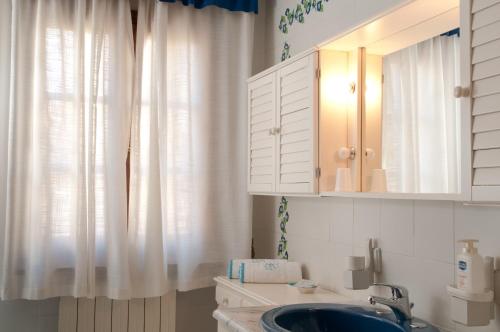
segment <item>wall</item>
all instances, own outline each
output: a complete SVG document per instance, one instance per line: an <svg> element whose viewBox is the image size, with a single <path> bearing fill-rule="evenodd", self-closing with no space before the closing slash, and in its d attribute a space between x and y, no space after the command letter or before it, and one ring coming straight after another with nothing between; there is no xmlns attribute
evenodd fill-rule
<svg viewBox="0 0 500 332"><path fill-rule="evenodd" d="M304 23L300 23L294 20L293 24L288 27L288 33L285 34L279 31L280 18L285 12L287 8L295 9L300 0L268 0L267 5L267 38L266 57L270 62L267 64L271 65L281 60L281 53L285 41L290 44L290 51L292 55L296 54L331 38L357 26L366 21L384 13L394 7L412 1L406 0L379 0L375 1L365 0L322 0L323 6L323 12L318 12L313 10L308 14L304 14Z"/></svg>
<svg viewBox="0 0 500 332"><path fill-rule="evenodd" d="M458 248L455 243L460 238L476 238L480 240L480 252L485 255L500 257L500 207L465 206L461 203L447 202L335 198L306 198L290 197L288 207L290 218L288 225L288 247L290 259L303 262L306 276L335 291L359 299L366 299L368 291L348 291L342 287L342 276L345 256L364 253L362 245L366 237L375 237L383 251L383 272L379 277L379 281L401 284L409 288L411 299L415 303L414 314L439 326L445 331L459 331L500 332L500 312L497 305L496 319L488 328L465 328L452 323L449 316L450 302L445 290L446 285L454 282L454 258ZM364 0L339 0L324 2L324 13L313 12L306 17L303 24L295 22L289 29L288 34L283 34L278 28L280 17L286 8L294 8L299 0L273 0L268 3L267 44L269 66L280 61L282 48L285 41L289 43L291 55L296 54L339 33L388 10L393 6L405 3L397 0L370 1ZM253 226L255 250L258 257L274 257L280 233L277 216L280 197L255 196L253 208ZM497 280L497 292L500 292L500 280Z"/></svg>
<svg viewBox="0 0 500 332"><path fill-rule="evenodd" d="M456 328L449 318L449 299L445 290L446 285L454 282L454 258L459 249L454 243L457 238L476 238L480 240L481 254L500 258L500 207L465 206L460 203L423 201L331 198L301 198L291 197L288 206L290 218L287 228L290 260L303 262L306 277L318 281L322 286L358 299L366 299L368 291L348 291L342 287L342 275L344 268L344 257L364 254L363 243L367 237L377 238L383 253L383 271L378 280L408 286L411 298L415 303L414 314L450 331L500 331L500 312L497 307L497 319L489 328L475 329ZM276 217L279 198L259 196L254 198L254 234L257 257L274 257L280 232ZM500 280L497 280L497 291L500 292Z"/></svg>
<svg viewBox="0 0 500 332"><path fill-rule="evenodd" d="M179 332L207 331L217 331L217 322L212 316L213 311L217 308L217 304L215 301L215 287L211 287L185 292L178 292L176 300L176 331Z"/></svg>
<svg viewBox="0 0 500 332"><path fill-rule="evenodd" d="M0 301L0 332L53 332L57 331L58 315L58 299L48 299L50 300L36 301L17 300L13 301Z"/></svg>

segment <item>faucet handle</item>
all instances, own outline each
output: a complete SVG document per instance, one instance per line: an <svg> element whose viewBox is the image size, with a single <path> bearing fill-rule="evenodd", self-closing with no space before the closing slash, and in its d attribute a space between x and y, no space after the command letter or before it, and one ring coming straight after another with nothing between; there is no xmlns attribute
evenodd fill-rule
<svg viewBox="0 0 500 332"><path fill-rule="evenodd" d="M373 286L378 286L387 287L391 289L393 299L409 298L409 293L406 287L398 285L395 285L383 283L374 283Z"/></svg>

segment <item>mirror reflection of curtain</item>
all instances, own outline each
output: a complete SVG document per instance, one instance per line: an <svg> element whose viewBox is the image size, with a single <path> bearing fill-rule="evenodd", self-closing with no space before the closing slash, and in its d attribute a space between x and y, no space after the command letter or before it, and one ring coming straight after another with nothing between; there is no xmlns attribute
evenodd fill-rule
<svg viewBox="0 0 500 332"><path fill-rule="evenodd" d="M459 84L459 36L439 36L385 56L383 60L384 80L383 91L382 150L382 167L386 169L388 190L392 192L439 193L453 193L459 191L460 145L460 123L459 102L453 95L453 88Z"/></svg>
<svg viewBox="0 0 500 332"><path fill-rule="evenodd" d="M249 13L232 12L212 6L199 10L184 6L180 3L164 3L153 0L144 0L139 3L137 44L138 96L132 120L131 161L131 186L129 224L131 263L134 290L140 294L156 294L170 288L185 290L213 285L213 276L225 273L226 261L232 257L246 257L250 255L251 238L250 199L246 191L246 79L251 75L251 63L254 15Z"/></svg>

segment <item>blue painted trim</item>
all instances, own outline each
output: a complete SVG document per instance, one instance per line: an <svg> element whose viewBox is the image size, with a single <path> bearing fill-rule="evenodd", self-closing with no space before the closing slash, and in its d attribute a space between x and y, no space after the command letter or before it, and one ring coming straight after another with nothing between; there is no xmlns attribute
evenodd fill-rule
<svg viewBox="0 0 500 332"><path fill-rule="evenodd" d="M228 264L227 271L227 277L230 279L232 279L232 272L233 264L233 260L230 260Z"/></svg>
<svg viewBox="0 0 500 332"><path fill-rule="evenodd" d="M441 36L446 36L451 37L457 35L459 38L460 36L460 28L456 28L456 29L451 30L445 33L441 34Z"/></svg>
<svg viewBox="0 0 500 332"><path fill-rule="evenodd" d="M245 277L244 279L245 267L245 263L241 263L239 269L239 279L241 283L244 283Z"/></svg>
<svg viewBox="0 0 500 332"><path fill-rule="evenodd" d="M168 2L172 3L177 1L181 1L185 6L192 5L197 9L201 9L207 6L213 5L232 11L238 11L258 13L258 0L158 0L161 2Z"/></svg>

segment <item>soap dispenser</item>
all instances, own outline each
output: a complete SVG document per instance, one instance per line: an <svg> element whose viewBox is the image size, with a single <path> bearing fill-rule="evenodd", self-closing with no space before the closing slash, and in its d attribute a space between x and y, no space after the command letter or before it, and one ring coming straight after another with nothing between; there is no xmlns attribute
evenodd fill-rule
<svg viewBox="0 0 500 332"><path fill-rule="evenodd" d="M456 285L458 289L471 293L483 293L485 290L485 266L483 258L478 254L478 250L474 244L480 241L467 239L458 241L459 243L463 244L462 252L457 255L456 270Z"/></svg>
<svg viewBox="0 0 500 332"><path fill-rule="evenodd" d="M486 256L484 259L479 254L476 246L477 240L460 240L459 242L463 247L461 253L457 255L456 264L456 285L447 285L447 291L451 298L451 318L454 322L464 326L487 326L494 317L494 281L496 277L494 258Z"/></svg>

